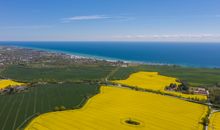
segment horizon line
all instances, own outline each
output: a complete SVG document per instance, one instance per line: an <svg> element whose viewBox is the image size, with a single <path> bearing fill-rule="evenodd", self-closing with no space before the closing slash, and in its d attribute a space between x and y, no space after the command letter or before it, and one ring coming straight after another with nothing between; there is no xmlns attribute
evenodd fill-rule
<svg viewBox="0 0 220 130"><path fill-rule="evenodd" d="M166 42L174 43L172 42L179 43L220 43L220 41L140 41L136 40L138 41L132 40L133 41L119 40L53 40L55 41L51 40L23 40L25 41L17 40L0 40L0 42L147 42L145 43L150 42L162 42L166 43L164 42L168 43Z"/></svg>

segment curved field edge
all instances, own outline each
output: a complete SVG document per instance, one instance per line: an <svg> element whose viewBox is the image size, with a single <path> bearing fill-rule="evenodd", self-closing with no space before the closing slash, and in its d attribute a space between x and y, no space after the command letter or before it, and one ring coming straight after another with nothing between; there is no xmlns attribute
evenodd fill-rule
<svg viewBox="0 0 220 130"><path fill-rule="evenodd" d="M160 74L165 75L172 77L176 77L182 80L184 80L190 83L190 85L195 86L210 85L214 85L220 81L220 69L202 68L194 68L178 66L160 65L138 65L136 66L132 66L120 68L119 69L116 73L109 78L111 80L119 80L117 79L123 80L128 78L130 74L135 73L141 71L155 72L159 72Z"/></svg>
<svg viewBox="0 0 220 130"><path fill-rule="evenodd" d="M130 75L129 76L127 79L123 80L117 80L111 81L111 82L119 84L126 85L133 87L135 87L148 90L151 91L159 92L163 94L163 93L168 95L180 97L182 98L195 99L203 101L207 100L207 96L203 95L193 94L186 94L178 92L172 91L167 91L166 92L165 87L170 85L172 83L177 84L177 85L181 83L177 82L177 79L173 77L169 77L167 76L161 75L157 72L149 72L139 71L141 72L137 72Z"/></svg>
<svg viewBox="0 0 220 130"><path fill-rule="evenodd" d="M211 114L210 122L209 123L208 130L220 130L220 112L215 112Z"/></svg>
<svg viewBox="0 0 220 130"><path fill-rule="evenodd" d="M54 108L58 106L58 107L63 106L67 109L72 109L79 108L78 104L84 104L85 102L85 98L87 98L91 97L96 94L99 93L99 86L95 84L86 84L68 83L65 83L61 84L53 84L37 85L28 89L28 92L18 93L19 94L5 95L0 95L0 129L3 130L9 130L22 129L28 121L28 119L32 119L32 116L36 118L37 114L41 114L49 112L54 111Z"/></svg>
<svg viewBox="0 0 220 130"><path fill-rule="evenodd" d="M142 129L146 129L146 128L154 130L167 129L173 130L175 129L186 130L190 129L195 130L202 130L203 126L201 123L202 118L206 116L208 109L208 107L204 105L189 102L174 98L151 93L134 91L126 88L118 88L114 87L102 86L101 88L101 92L88 100L86 104L80 109L74 110L70 110L58 112L52 112L43 114L32 120L30 124L24 130L57 130L64 129L68 130L81 129L120 129L125 130ZM129 125L124 122L126 119L130 119L140 121L141 126L133 126ZM155 102L157 100L160 102Z"/></svg>

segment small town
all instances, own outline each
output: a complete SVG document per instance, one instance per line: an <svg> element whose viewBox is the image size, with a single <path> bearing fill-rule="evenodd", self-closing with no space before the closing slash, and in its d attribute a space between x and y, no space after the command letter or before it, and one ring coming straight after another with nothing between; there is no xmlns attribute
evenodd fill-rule
<svg viewBox="0 0 220 130"><path fill-rule="evenodd" d="M26 64L24 65L31 64L37 64L43 67L51 66L56 65L68 65L85 64L83 65L89 64L87 65L94 64L103 64L115 66L127 67L129 65L135 65L138 63L126 63L122 61L117 61L100 59L87 57L79 56L70 54L62 53L58 53L46 51L23 48L11 46L0 46L0 67L4 67L8 65L19 64Z"/></svg>

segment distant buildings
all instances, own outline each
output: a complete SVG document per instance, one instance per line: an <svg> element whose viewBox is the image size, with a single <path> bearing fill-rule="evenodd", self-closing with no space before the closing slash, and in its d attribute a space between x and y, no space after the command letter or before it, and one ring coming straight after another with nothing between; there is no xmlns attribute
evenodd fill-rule
<svg viewBox="0 0 220 130"><path fill-rule="evenodd" d="M170 91L174 91L178 92L176 91L180 92L188 94L187 93L189 94L193 94L206 95L208 96L209 95L209 91L204 88L200 87L187 87L190 89L184 90L180 89L180 86L175 84L170 84L169 86L165 87L165 90Z"/></svg>
<svg viewBox="0 0 220 130"><path fill-rule="evenodd" d="M23 48L16 47L12 47L0 46L0 67L1 67L14 64L38 64L39 66L43 66L48 65L46 66L55 65L63 65L67 64L69 65L82 64L86 65L87 64L92 64L109 65L114 66L127 67L133 64L131 63L127 63L123 61L113 61L101 59L97 59L92 57L86 57L74 55L63 53L51 52L39 50Z"/></svg>
<svg viewBox="0 0 220 130"><path fill-rule="evenodd" d="M205 88L195 88L193 91L194 94L207 95L209 95L208 89L207 91Z"/></svg>

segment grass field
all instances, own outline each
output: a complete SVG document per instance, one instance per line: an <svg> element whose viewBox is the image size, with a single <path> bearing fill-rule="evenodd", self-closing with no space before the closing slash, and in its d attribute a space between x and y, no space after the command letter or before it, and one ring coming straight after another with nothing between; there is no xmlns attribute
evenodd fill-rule
<svg viewBox="0 0 220 130"><path fill-rule="evenodd" d="M213 85L219 82L220 82L220 69L216 69L200 68L192 68L173 66L167 66L149 65L143 65L139 66L136 66L124 68L120 68L115 74L110 77L110 80L125 79L127 79L128 78L130 74L140 71L147 71L154 72L158 72L163 75L174 77L178 78L182 80L185 80L194 86L207 85Z"/></svg>
<svg viewBox="0 0 220 130"><path fill-rule="evenodd" d="M18 65L14 65L7 68L0 73L0 75L4 77L9 78L16 80L29 82L36 81L62 81L85 80L98 80L106 78L110 73L116 69L116 67L108 66L96 66L98 65L92 66L85 65L79 66L66 67L60 68L62 67L44 68L30 67ZM220 82L220 69L197 68L192 68L173 66L168 66L148 65L138 65L140 66L126 67L128 68L122 67L118 68L111 76L110 74L109 80L127 79L129 75L135 72L141 71L158 72L163 75L174 77L178 78L182 80L185 80L194 86L207 85L213 85Z"/></svg>
<svg viewBox="0 0 220 130"><path fill-rule="evenodd" d="M14 130L28 118L33 115L37 113L43 113L53 111L54 107L57 106L64 106L68 109L73 108L73 107L78 105L84 101L85 101L85 96L91 96L99 92L98 88L100 88L95 85L79 84L64 84L60 85L54 84L50 84L46 85L40 85L29 89L29 92L22 93L11 95L0 95L0 130Z"/></svg>
<svg viewBox="0 0 220 130"><path fill-rule="evenodd" d="M156 72L146 72L142 71L140 72L134 73L130 75L128 79L122 80L114 80L113 82L125 85L141 88L149 90L158 91L175 96L178 96L191 99L206 100L207 100L207 96L201 95L187 94L179 93L181 92L167 91L166 92L165 87L170 85L172 83L177 84L175 85L181 84L175 80L177 80L177 79L173 77L169 77L164 75L161 75Z"/></svg>
<svg viewBox="0 0 220 130"><path fill-rule="evenodd" d="M208 130L220 130L220 112L216 112L214 113L213 113L210 119L209 128Z"/></svg>
<svg viewBox="0 0 220 130"><path fill-rule="evenodd" d="M136 129L145 130L147 129L152 130L203 130L203 125L200 123L203 116L205 116L208 109L208 107L203 105L189 102L178 99L171 97L155 94L144 92L140 92L124 88L120 88L103 86L101 89L101 93L95 96L89 100L83 108L77 110L73 110L58 112L47 113L40 116L31 121L31 123L27 126L25 130L59 130L63 129L68 130L91 130L89 129L98 130L138 130Z"/></svg>
<svg viewBox="0 0 220 130"><path fill-rule="evenodd" d="M62 67L52 68L42 68L28 67L24 66L14 65L15 66L10 66L8 67L3 71L1 73L2 76L8 78L20 81L28 82L43 81L66 81L85 80L100 80L106 78L106 76L110 73L115 69L115 67L107 66L78 66L66 67L60 68Z"/></svg>

